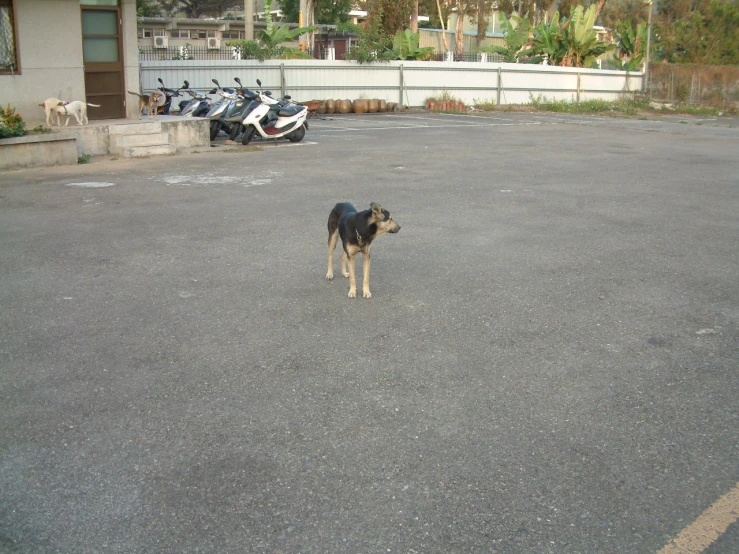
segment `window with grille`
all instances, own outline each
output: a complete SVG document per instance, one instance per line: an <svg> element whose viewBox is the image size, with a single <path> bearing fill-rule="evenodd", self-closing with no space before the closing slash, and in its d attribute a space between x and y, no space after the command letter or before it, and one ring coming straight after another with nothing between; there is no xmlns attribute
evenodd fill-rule
<svg viewBox="0 0 739 554"><path fill-rule="evenodd" d="M20 72L17 48L15 16L13 0L0 0L0 74L5 73L18 73Z"/></svg>

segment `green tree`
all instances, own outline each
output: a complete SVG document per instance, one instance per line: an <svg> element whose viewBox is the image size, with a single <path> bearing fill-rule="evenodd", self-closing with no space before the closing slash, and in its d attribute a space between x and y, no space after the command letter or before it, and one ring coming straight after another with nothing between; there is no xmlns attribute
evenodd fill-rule
<svg viewBox="0 0 739 554"><path fill-rule="evenodd" d="M334 24L347 22L349 18L348 14L353 8L353 0L315 0L315 6L314 13L316 23L325 24ZM281 0L280 5L286 22L298 22L299 18L300 4L300 0Z"/></svg>
<svg viewBox="0 0 739 554"><path fill-rule="evenodd" d="M605 5L601 13L600 23L608 29L615 29L619 23L631 21L635 26L642 22L646 22L648 18L649 6L645 4L644 0L608 0Z"/></svg>
<svg viewBox="0 0 739 554"><path fill-rule="evenodd" d="M390 49L392 42L392 37L384 32L382 25L382 8L380 8L379 17L370 18L364 25L357 28L357 40L354 42L345 56L346 59L354 59L361 63L368 62L372 62L384 59L385 52Z"/></svg>
<svg viewBox="0 0 739 554"><path fill-rule="evenodd" d="M179 15L188 18L199 18L204 16L219 17L224 10L232 6L234 2L233 0L160 0L163 11L171 16Z"/></svg>
<svg viewBox="0 0 739 554"><path fill-rule="evenodd" d="M156 0L136 0L137 16L140 17L160 17L163 13L162 8Z"/></svg>
<svg viewBox="0 0 739 554"><path fill-rule="evenodd" d="M708 5L701 5L690 13L674 21L669 30L661 23L658 28L660 40L658 44L664 59L671 62L710 64L739 64L739 41L737 37L739 25L739 2L733 1L712 0Z"/></svg>
<svg viewBox="0 0 739 554"><path fill-rule="evenodd" d="M379 18L383 32L387 35L392 36L398 31L409 27L413 5L415 0L367 0L368 19L372 21Z"/></svg>

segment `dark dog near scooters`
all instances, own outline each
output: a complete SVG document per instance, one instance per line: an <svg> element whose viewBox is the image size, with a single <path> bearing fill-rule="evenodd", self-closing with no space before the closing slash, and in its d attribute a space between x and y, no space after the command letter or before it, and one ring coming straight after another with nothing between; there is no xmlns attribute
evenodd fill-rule
<svg viewBox="0 0 739 554"><path fill-rule="evenodd" d="M371 244L374 239L385 233L397 233L401 227L393 220L389 211L382 208L379 204L372 202L369 210L358 212L351 203L337 203L329 215L328 224L328 264L327 279L333 279L333 255L339 236L342 241L341 266L342 276L350 278L349 298L356 298L355 257L361 251L363 258L363 298L372 298L369 286Z"/></svg>
<svg viewBox="0 0 739 554"><path fill-rule="evenodd" d="M149 119L157 119L157 108L160 102L160 99L164 99L164 95L160 92L155 91L150 94L140 94L130 91L126 91L130 94L138 97L139 119L142 119L142 111L145 108Z"/></svg>

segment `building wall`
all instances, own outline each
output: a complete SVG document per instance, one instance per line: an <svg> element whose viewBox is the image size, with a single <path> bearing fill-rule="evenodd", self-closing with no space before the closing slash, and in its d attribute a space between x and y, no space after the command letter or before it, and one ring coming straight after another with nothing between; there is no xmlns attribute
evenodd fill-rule
<svg viewBox="0 0 739 554"><path fill-rule="evenodd" d="M136 9L136 0L119 0L121 6L123 42L124 78L125 90L140 91L140 76L138 55ZM127 94L126 97L126 117L129 119L135 119L139 117L138 105L138 99Z"/></svg>
<svg viewBox="0 0 739 554"><path fill-rule="evenodd" d="M16 0L18 43L21 73L14 75L0 75L0 106L14 106L30 129L46 121L44 111L38 104L51 97L67 100L85 100L85 85L81 33L80 0ZM123 19L123 35L124 77L128 89L135 90L139 88L137 47L136 42L136 0L120 0ZM128 117L137 117L137 105L129 101L127 107Z"/></svg>
<svg viewBox="0 0 739 554"><path fill-rule="evenodd" d="M16 75L0 75L0 106L12 105L31 128L45 120L44 110L36 105L51 97L70 99L84 99L84 73L82 59L81 22L79 0L16 0L16 10L18 35L17 42L21 73Z"/></svg>

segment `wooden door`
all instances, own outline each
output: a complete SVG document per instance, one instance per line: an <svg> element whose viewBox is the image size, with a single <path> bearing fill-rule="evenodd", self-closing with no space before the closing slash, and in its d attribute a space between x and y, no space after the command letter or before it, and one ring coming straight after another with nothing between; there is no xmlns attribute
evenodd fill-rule
<svg viewBox="0 0 739 554"><path fill-rule="evenodd" d="M122 53L121 16L119 6L82 6L82 35L86 98L88 103L99 104L99 108L89 107L88 112L89 119L125 118L124 73Z"/></svg>
<svg viewBox="0 0 739 554"><path fill-rule="evenodd" d="M343 60L347 49L346 46L347 40L340 40L334 39L333 42L335 50L335 60Z"/></svg>

